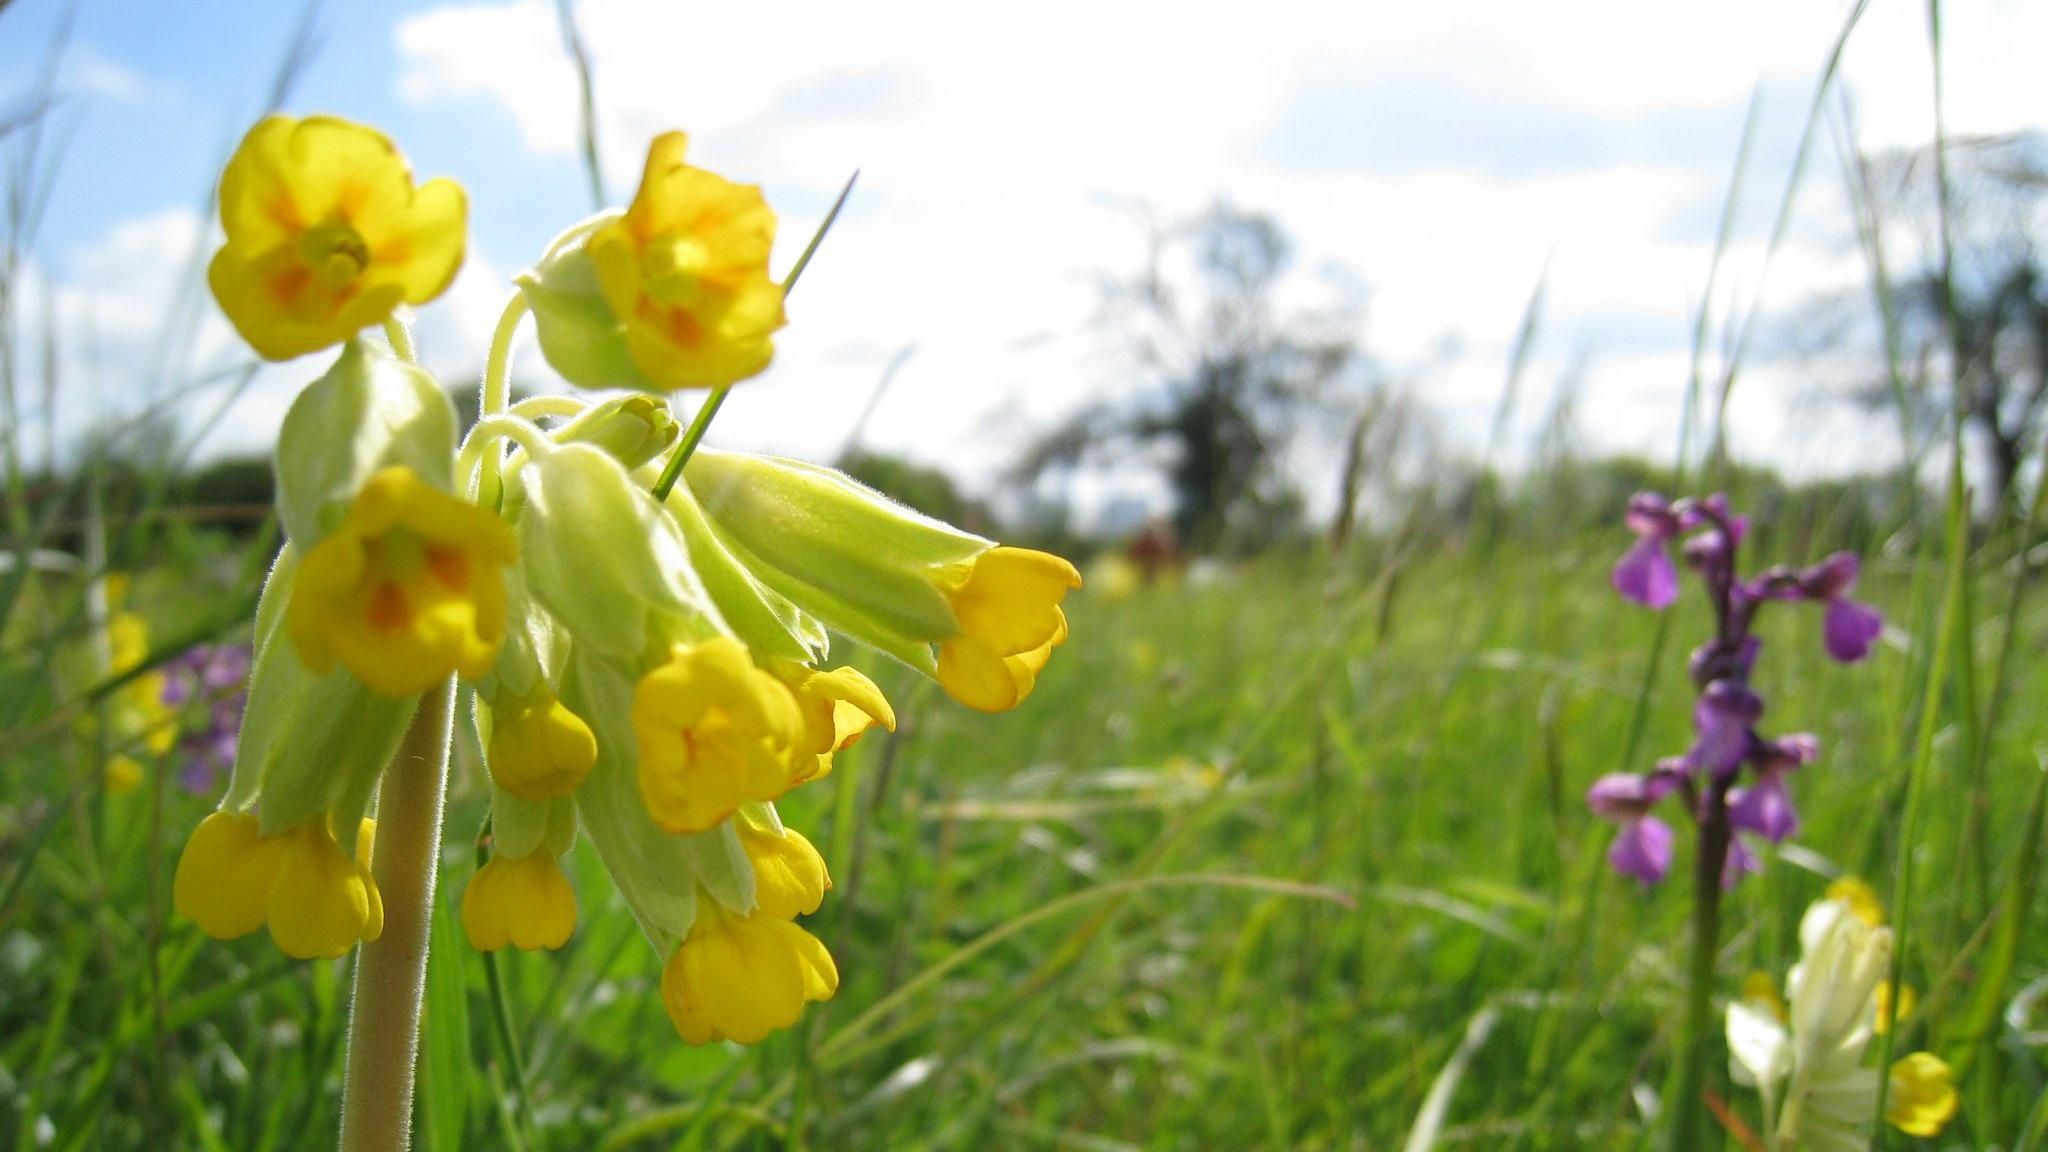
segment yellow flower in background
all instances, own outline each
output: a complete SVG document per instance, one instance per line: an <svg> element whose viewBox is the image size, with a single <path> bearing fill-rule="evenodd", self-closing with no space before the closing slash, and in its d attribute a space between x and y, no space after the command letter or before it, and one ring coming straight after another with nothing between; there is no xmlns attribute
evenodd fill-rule
<svg viewBox="0 0 2048 1152"><path fill-rule="evenodd" d="M1870 885L1858 877L1851 875L1844 875L1831 882L1825 892L1824 899L1843 902L1854 915L1868 925L1877 927L1884 925L1884 912L1882 904Z"/></svg>
<svg viewBox="0 0 2048 1152"><path fill-rule="evenodd" d="M212 938L233 939L267 925L278 948L294 958L333 958L344 954L358 942L374 940L382 933L384 907L370 871L374 821L362 820L352 855L338 844L320 817L273 836L262 836L256 815L216 810L196 828L181 855L174 878L174 908Z"/></svg>
<svg viewBox="0 0 2048 1152"><path fill-rule="evenodd" d="M705 831L727 818L745 802L773 801L799 781L798 742L805 728L794 698L779 680L755 667L745 647L729 637L718 637L690 646L676 646L667 661L646 675L636 687L631 716L638 747L638 778L642 798L655 823L673 834Z"/></svg>
<svg viewBox="0 0 2048 1152"><path fill-rule="evenodd" d="M804 718L803 752L815 756L812 766L798 765L802 781L823 777L831 771L833 753L855 744L868 729L878 724L892 733L897 725L893 710L875 682L851 666L824 671L791 663L781 663L774 667L774 674L790 689Z"/></svg>
<svg viewBox="0 0 2048 1152"><path fill-rule="evenodd" d="M695 1045L724 1039L749 1045L799 1021L806 1002L829 1000L837 991L838 969L821 941L794 923L762 912L743 917L728 912L702 892L697 923L664 968L661 996L681 1038Z"/></svg>
<svg viewBox="0 0 2048 1152"><path fill-rule="evenodd" d="M574 931L577 910L574 892L553 854L544 850L521 857L493 856L470 881L461 900L461 920L470 945L482 951L493 951L509 945L524 950L560 948Z"/></svg>
<svg viewBox="0 0 2048 1152"><path fill-rule="evenodd" d="M777 222L757 186L736 184L684 162L687 135L672 131L653 140L640 187L628 211L595 231L588 243L588 253L606 301L623 324L632 362L657 386L668 389L729 385L762 372L773 358L772 334L785 324L782 287L769 275L768 264Z"/></svg>
<svg viewBox="0 0 2048 1152"><path fill-rule="evenodd" d="M491 731L486 762L493 781L505 791L523 799L538 801L571 793L588 774L596 761L597 743L589 726L553 696L544 694L536 699L503 699L490 707Z"/></svg>
<svg viewBox="0 0 2048 1152"><path fill-rule="evenodd" d="M972 562L940 573L935 581L959 621L960 633L938 645L937 680L950 695L970 708L997 713L1016 706L1029 695L1053 648L1067 640L1067 623L1060 604L1068 590L1081 586L1081 576L1070 562L1049 553L1000 545L978 554Z"/></svg>
<svg viewBox="0 0 2048 1152"><path fill-rule="evenodd" d="M475 680L490 671L504 630L505 590L501 568L517 560L517 542L510 528L490 512L426 485L409 469L395 465L376 473L362 489L340 525L305 554L286 615L288 630L308 668L323 675L337 660L373 691L395 698L419 693L455 672Z"/></svg>
<svg viewBox="0 0 2048 1152"><path fill-rule="evenodd" d="M1890 981L1882 981L1876 988L1873 1027L1877 1036L1886 1034L1894 1015L1892 1006L1893 986ZM1916 1005L1916 993L1911 985L1902 986L1895 1015L1897 1021L1903 1022L1910 1016Z"/></svg>
<svg viewBox="0 0 2048 1152"><path fill-rule="evenodd" d="M222 175L219 200L226 243L212 261L207 278L217 300L241 336L265 359L284 360L330 347L388 318L400 304L420 305L440 295L454 279L465 251L467 206L462 187L443 177L415 186L407 163L390 140L376 130L336 118L271 116L255 126L241 142Z"/></svg>
<svg viewBox="0 0 2048 1152"><path fill-rule="evenodd" d="M1930 1053L1916 1052L1896 1061L1891 1068L1885 1120L1910 1135L1925 1138L1936 1136L1959 1109L1959 1097L1953 1085L1952 1071L1946 1063Z"/></svg>

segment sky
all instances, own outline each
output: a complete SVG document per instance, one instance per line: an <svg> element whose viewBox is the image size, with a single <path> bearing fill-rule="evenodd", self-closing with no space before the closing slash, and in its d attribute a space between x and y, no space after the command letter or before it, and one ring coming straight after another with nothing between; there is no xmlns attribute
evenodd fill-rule
<svg viewBox="0 0 2048 1152"><path fill-rule="evenodd" d="M693 162L763 188L781 218L776 267L787 269L851 170L861 175L849 207L793 297L774 367L733 394L712 442L824 459L838 452L891 360L911 350L864 430L866 444L941 466L988 493L1030 436L1088 401L1127 395L1135 382L1098 317L1101 281L1137 270L1149 221L1170 225L1220 200L1272 215L1295 240L1297 282L1363 285L1357 338L1385 372L1431 404L1453 450L1476 451L1500 394L1516 330L1539 279L1546 297L1516 423L1518 443L1538 424L1570 366L1579 365L1579 428L1589 449L1668 455L1675 440L1692 335L1748 108L1758 101L1752 152L1710 313L1715 330L1748 312L1796 318L1804 301L1863 283L1832 126L1817 140L1784 242L1766 268L1766 244L1822 66L1847 14L1838 2L1751 0L1681 5L1612 0L1422 4L1271 0L1255 5L1137 3L708 5L636 0L577 0L593 71L606 202L624 204L655 133L688 130ZM0 11L0 111L17 105L63 36L50 140L61 140L47 209L29 251L24 309L55 308L60 343L56 438L137 410L177 382L248 361L192 273L218 240L203 197L234 140L261 113L300 18L295 5L243 1L173 6L20 0ZM448 380L474 378L511 276L595 204L581 160L577 90L553 0L331 4L314 15L316 50L287 93L286 112L329 112L377 125L397 140L420 176L454 176L470 191L472 250L454 289L420 316L422 357ZM1944 4L1948 128L1959 135L2048 128L2038 46L2048 42L2048 3ZM1736 451L1806 474L1864 467L1887 459L1888 423L1816 400L1811 366L1775 357L1746 372L1732 410ZM1923 146L1934 132L1925 5L1874 0L1850 37L1840 72L1861 149ZM323 367L315 358L265 369L238 395L217 384L179 402L201 455L266 449L295 390ZM183 376L161 371L169 315L194 318L193 360ZM516 368L535 387L551 379L528 338ZM1298 461L1312 487L1327 460ZM0 145L18 174L20 135Z"/></svg>

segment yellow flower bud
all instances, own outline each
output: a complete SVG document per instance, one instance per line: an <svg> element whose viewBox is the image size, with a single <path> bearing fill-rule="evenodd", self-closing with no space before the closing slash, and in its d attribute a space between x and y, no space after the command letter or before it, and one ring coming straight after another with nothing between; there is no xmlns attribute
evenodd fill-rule
<svg viewBox="0 0 2048 1152"><path fill-rule="evenodd" d="M653 140L635 201L622 216L611 218L590 234L586 249L604 298L620 324L634 366L660 390L729 385L764 371L773 356L772 334L785 323L782 289L767 270L777 221L756 186L736 184L684 162L687 136L672 131Z"/></svg>
<svg viewBox="0 0 2048 1152"><path fill-rule="evenodd" d="M490 709L490 733L486 759L493 781L507 792L523 799L538 801L572 792L588 774L598 754L595 737L587 724L544 690L538 698L521 699L504 694Z"/></svg>
<svg viewBox="0 0 2048 1152"><path fill-rule="evenodd" d="M791 828L775 829L746 820L735 822L740 841L754 872L757 916L788 920L815 912L832 885L821 855L805 837Z"/></svg>
<svg viewBox="0 0 2048 1152"><path fill-rule="evenodd" d="M662 982L663 1003L683 1040L696 1045L725 1039L744 1044L757 1043L770 1032L796 1024L806 1002L829 1000L838 988L838 971L823 943L790 921L761 916L738 917L720 910L707 910L665 966Z"/></svg>
<svg viewBox="0 0 2048 1152"><path fill-rule="evenodd" d="M265 925L270 884L278 868L281 847L278 839L261 837L255 815L222 810L208 815L194 830L182 852L174 875L173 900L175 911L193 921L206 935L219 939L231 939L250 933Z"/></svg>
<svg viewBox="0 0 2048 1152"><path fill-rule="evenodd" d="M1936 1136L1959 1109L1959 1097L1954 1088L1951 1069L1945 1062L1927 1052L1916 1052L1896 1061L1891 1068L1886 1120L1909 1135L1924 1138Z"/></svg>
<svg viewBox="0 0 2048 1152"><path fill-rule="evenodd" d="M560 948L574 931L577 909L573 890L553 854L541 851L520 857L494 856L477 872L464 892L461 909L462 923L471 945L481 951L493 951L509 945L525 950Z"/></svg>
<svg viewBox="0 0 2048 1152"><path fill-rule="evenodd" d="M341 524L304 555L286 615L286 626L308 668L323 675L337 659L370 689L393 698L417 694L457 671L474 680L491 670L504 629L505 592L501 568L517 559L516 537L495 515L423 483L410 469L394 466L372 476Z"/></svg>
<svg viewBox="0 0 2048 1152"><path fill-rule="evenodd" d="M358 942L374 940L381 935L384 910L368 865L369 832L359 832L355 855L343 850L327 830L324 820L313 820L274 838L278 845L276 870L268 891L265 912L272 937L280 949L294 958L333 958L344 954Z"/></svg>
<svg viewBox="0 0 2048 1152"><path fill-rule="evenodd" d="M815 757L814 766L804 770L803 779L815 779L830 773L833 753L852 745L875 723L893 732L896 725L894 712L876 684L859 671L848 666L824 671L782 662L773 667L774 674L791 690L805 722L801 750Z"/></svg>
<svg viewBox="0 0 2048 1152"><path fill-rule="evenodd" d="M124 755L115 755L108 758L103 767L103 779L106 792L110 795L126 795L140 788L144 773L142 765L132 758Z"/></svg>
<svg viewBox="0 0 2048 1152"><path fill-rule="evenodd" d="M670 833L702 832L721 822L747 801L773 801L799 780L797 742L804 727L794 699L782 683L754 666L745 648L731 638L717 637L694 645L673 647L668 660L641 679L634 692L632 719L638 751L638 782L645 806L657 824Z"/></svg>
<svg viewBox="0 0 2048 1152"><path fill-rule="evenodd" d="M389 139L372 129L336 118L272 116L257 124L241 142L222 175L219 202L226 243L212 261L208 277L213 293L237 331L266 359L285 360L332 346L388 318L401 303L419 305L439 296L452 281L464 257L467 207L462 188L447 178L414 186L408 165Z"/></svg>

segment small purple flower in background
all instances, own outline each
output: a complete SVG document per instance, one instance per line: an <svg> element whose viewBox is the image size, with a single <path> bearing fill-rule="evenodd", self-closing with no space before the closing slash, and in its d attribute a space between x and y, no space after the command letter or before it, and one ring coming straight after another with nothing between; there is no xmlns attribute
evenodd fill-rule
<svg viewBox="0 0 2048 1152"><path fill-rule="evenodd" d="M1659 883L1668 872L1672 858L1673 833L1669 825L1649 813L1656 803L1679 784L1679 772L1665 766L1650 775L1615 773L1603 776L1593 784L1586 798L1594 814L1622 826L1609 852L1609 860L1616 870L1634 876L1647 885Z"/></svg>
<svg viewBox="0 0 2048 1152"><path fill-rule="evenodd" d="M1666 793L1681 791L1685 809L1701 829L1700 887L1729 886L1762 866L1746 835L1779 844L1797 832L1799 822L1785 778L1817 757L1818 741L1808 734L1769 739L1757 732L1766 704L1748 683L1762 644L1752 631L1757 613L1769 602L1800 602L1825 604L1824 639L1830 656L1845 663L1865 658L1882 629L1882 617L1872 608L1848 598L1861 569L1856 556L1839 552L1802 571L1778 565L1745 582L1738 577L1737 559L1749 525L1719 495L1675 502L1646 492L1631 498L1625 522L1637 539L1613 569L1613 584L1624 599L1660 610L1676 600L1678 572L1669 552L1675 540L1688 568L1702 581L1714 616L1714 636L1691 653L1689 668L1698 693L1693 712L1695 740L1684 756L1663 761L1652 775L1615 774L1600 778L1587 797L1594 814L1621 825L1609 857L1616 869L1651 884L1665 877L1671 864L1672 829L1649 813Z"/></svg>
<svg viewBox="0 0 2048 1152"><path fill-rule="evenodd" d="M1643 492L1630 500L1626 519L1627 525L1639 539L1614 566L1611 577L1614 588L1624 598L1654 609L1663 609L1676 601L1679 588L1679 575L1666 550L1666 542L1680 533L1682 524L1663 497Z"/></svg>
<svg viewBox="0 0 2048 1152"><path fill-rule="evenodd" d="M220 775L232 767L247 697L246 689L251 659L249 648L239 645L198 645L165 664L161 700L166 705L186 708L176 752L181 761L180 779L185 789L196 794L208 794L217 786Z"/></svg>

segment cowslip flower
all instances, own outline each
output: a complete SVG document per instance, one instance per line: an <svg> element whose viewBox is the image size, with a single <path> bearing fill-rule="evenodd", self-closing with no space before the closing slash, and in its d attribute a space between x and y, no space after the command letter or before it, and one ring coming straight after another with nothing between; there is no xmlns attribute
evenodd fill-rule
<svg viewBox="0 0 2048 1152"><path fill-rule="evenodd" d="M163 700L166 672L162 667L130 677L110 698L106 710L109 734L118 744L107 756L103 769L107 791L117 795L138 789L145 774L141 763L125 749L137 744L153 758L159 759L172 750L178 737L175 717ZM106 663L109 675L126 674L141 666L150 653L149 627L145 618L129 610L112 613L105 623Z"/></svg>
<svg viewBox="0 0 2048 1152"><path fill-rule="evenodd" d="M795 1024L807 1002L831 999L840 979L832 957L819 940L793 922L795 915L815 911L830 884L822 860L808 841L791 832L750 825L739 835L756 877L756 904L750 913L735 913L713 898L699 899L703 910L690 933L665 966L662 981L663 1001L678 1032L687 1042L700 1044L718 1040L755 1043L772 1031Z"/></svg>
<svg viewBox="0 0 2048 1152"><path fill-rule="evenodd" d="M174 907L212 937L229 940L267 926L278 948L294 958L330 958L342 955L358 942L376 940L383 928L382 900L369 870L375 822L363 819L350 851L339 845L323 819L310 821L277 835L263 835L255 815L222 809L208 816L195 830L179 860L173 887Z"/></svg>
<svg viewBox="0 0 2048 1152"><path fill-rule="evenodd" d="M726 819L747 801L775 801L815 768L797 757L810 754L798 744L806 728L794 696L783 683L755 666L745 647L721 636L692 646L675 646L666 661L643 677L634 691L633 719L638 751L638 775L643 799L657 823L673 833L701 832Z"/></svg>
<svg viewBox="0 0 2048 1152"><path fill-rule="evenodd" d="M490 789L491 855L461 892L464 933L476 949L561 947L576 930L576 896L562 859L583 835L664 962L663 1001L685 1040L755 1042L837 991L838 972L826 945L799 925L832 886L818 851L775 812L774 800L832 770L833 757L896 714L873 679L829 660L835 631L904 661L979 708L1010 707L1025 697L1068 628L1060 601L1080 580L1064 559L999 545L902 510L831 470L775 462L836 494L795 512L806 529L774 544L789 520L756 525L660 475L682 431L659 396L508 398L509 356L523 318L533 317L544 356L573 384L643 390L731 384L766 368L784 297L766 269L776 221L758 191L686 165L680 132L657 138L633 205L574 225L525 273L487 352L481 418L461 439L449 397L392 329L390 351L357 333L442 289L461 258L462 193L442 180L415 188L390 143L369 130L319 118L268 121L248 136L222 183L227 242L212 268L216 296L258 353L277 358L343 342L335 363L292 402L277 444L278 510L287 537L258 601L245 721L225 796L188 840L174 886L178 910L215 937L268 931L293 956L334 956L382 934L382 896L372 875L369 811L417 801L422 774L385 778L400 749L428 743L451 676L469 680ZM382 864L394 903L417 896L429 822L391 819L408 837ZM377 962L420 950L396 925Z"/></svg>
<svg viewBox="0 0 2048 1152"><path fill-rule="evenodd" d="M419 305L438 297L452 281L465 255L467 206L462 187L444 177L415 186L406 161L389 139L373 129L338 118L272 116L257 124L241 142L226 167L220 185L219 210L226 241L209 266L209 285L236 330L264 359L285 360L333 346L390 317L400 304Z"/></svg>
<svg viewBox="0 0 2048 1152"><path fill-rule="evenodd" d="M552 852L541 850L518 857L493 855L467 884L461 903L461 921L470 944L481 951L493 951L509 945L524 950L557 949L567 942L576 924L576 903L573 889Z"/></svg>
<svg viewBox="0 0 2048 1152"><path fill-rule="evenodd" d="M511 531L492 514L426 484L407 468L395 466L376 473L364 487L341 524L307 553L285 620L301 656L316 673L329 669L337 659L373 690L395 697L416 694L458 672L475 679L489 670L496 657L504 613L504 586L500 569L516 560L517 546Z"/></svg>
<svg viewBox="0 0 2048 1152"><path fill-rule="evenodd" d="M955 700L979 711L996 712L1014 708L1030 695L1053 650L1068 638L1062 600L1082 579L1070 562L1046 552L1003 546L922 516L839 473L794 461L742 453L698 451L685 470L685 481L715 535L770 589L837 630L895 657L936 680Z"/></svg>
<svg viewBox="0 0 2048 1152"><path fill-rule="evenodd" d="M623 327L626 343L636 367L661 389L730 385L764 371L773 356L772 334L784 325L783 289L767 271L777 220L756 186L737 184L685 162L687 135L674 131L655 138L632 206L591 233L587 250L605 299Z"/></svg>

